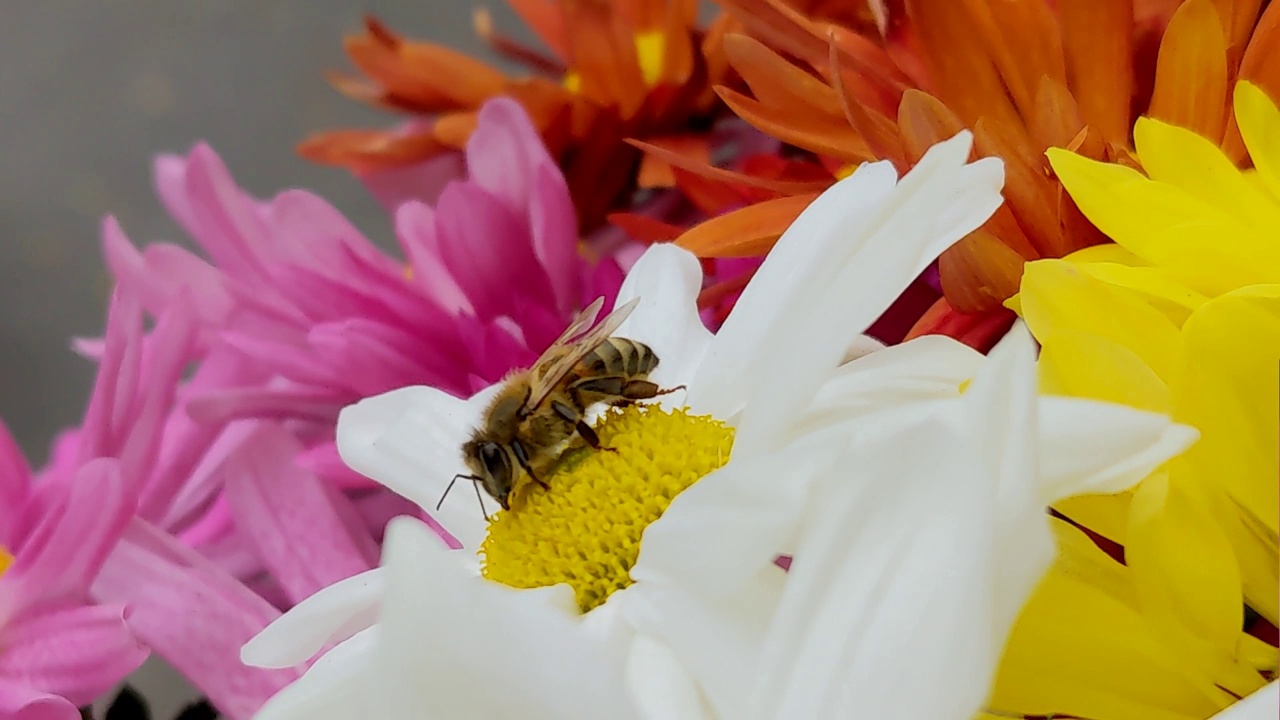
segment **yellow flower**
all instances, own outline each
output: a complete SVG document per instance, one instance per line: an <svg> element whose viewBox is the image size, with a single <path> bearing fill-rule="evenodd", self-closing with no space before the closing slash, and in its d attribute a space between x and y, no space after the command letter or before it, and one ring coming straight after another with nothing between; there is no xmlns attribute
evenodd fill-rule
<svg viewBox="0 0 1280 720"><path fill-rule="evenodd" d="M1280 109L1256 86L1242 82L1235 88L1235 113L1255 169L1239 170L1215 144L1186 129L1143 117L1134 128L1137 156L1147 175L1123 166L1096 162L1059 149L1048 151L1054 170L1085 216L1117 243L1027 265L1019 295L1012 302L1043 347L1039 369L1044 391L1107 400L1165 412L1202 431L1201 442L1124 495L1075 498L1056 507L1065 517L1124 545L1124 565L1111 559L1069 525L1058 521L1060 558L1027 607L1008 645L990 707L1015 714L1065 714L1091 718L1206 718L1275 679L1278 650L1241 629L1254 614L1276 626L1278 618L1280 491L1277 457L1280 344Z"/></svg>

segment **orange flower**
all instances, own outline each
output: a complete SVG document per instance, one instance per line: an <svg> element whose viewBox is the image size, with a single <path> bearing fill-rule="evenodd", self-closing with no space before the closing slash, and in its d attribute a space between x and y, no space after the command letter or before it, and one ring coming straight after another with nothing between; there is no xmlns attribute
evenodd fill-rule
<svg viewBox="0 0 1280 720"><path fill-rule="evenodd" d="M635 187L669 186L675 181L670 166L658 159L647 158L622 140L633 137L679 151L682 156L705 160L711 157L705 130L724 108L710 86L725 81L728 69L717 47L729 24L727 19L705 31L695 28L697 0L507 0L552 52L550 57L495 32L485 11L476 14L476 30L498 53L521 62L538 74L512 79L491 66L439 45L406 40L372 18L365 20L365 32L346 38L345 49L364 79L334 74L330 79L337 89L358 100L428 119L399 130L339 130L315 134L300 145L300 154L314 161L344 166L360 174L412 164L463 146L474 127L477 107L494 96L509 95L524 105L567 176L584 233L599 225L610 207L626 203Z"/></svg>
<svg viewBox="0 0 1280 720"><path fill-rule="evenodd" d="M975 154L1000 156L1006 163L1005 205L988 222L943 255L938 266L945 296L912 333L996 327L979 318L957 321L953 313L1001 313L1000 304L1017 290L1025 261L1060 256L1105 240L1084 218L1051 172L1043 151L1062 146L1092 158L1132 164L1132 121L1142 113L1188 127L1219 143L1234 159L1246 161L1227 90L1237 76L1269 88L1280 86L1280 63L1265 61L1280 52L1280 2L1262 8L1263 0L869 0L862 9L846 10L847 24L834 23L822 0L720 0L745 33L727 35L722 45L729 62L749 87L750 95L722 86L715 89L738 116L764 132L810 153L809 159L789 161L806 167L810 175L802 183L750 172L733 173L652 148L646 150L678 166L677 176L699 197L710 197L709 183L747 207L711 219L683 234L676 242L709 258L763 252L819 191L860 162L888 158L903 172L932 144L968 127L975 133Z"/></svg>

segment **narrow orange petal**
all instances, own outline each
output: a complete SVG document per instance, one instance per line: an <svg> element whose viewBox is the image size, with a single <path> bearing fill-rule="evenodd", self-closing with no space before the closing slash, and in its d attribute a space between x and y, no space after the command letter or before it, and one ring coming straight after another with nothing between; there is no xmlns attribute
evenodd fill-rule
<svg viewBox="0 0 1280 720"><path fill-rule="evenodd" d="M1045 174L1045 164L1036 156L1028 156L1027 148L1009 140L1007 136L994 130L988 120L984 118L979 120L974 129L975 148L981 156L995 155L1004 161L1006 180L1003 191L1006 202L1015 215L1031 244L1041 256L1058 257L1064 255L1052 202L1054 196L1051 185Z"/></svg>
<svg viewBox="0 0 1280 720"><path fill-rule="evenodd" d="M917 90L909 90L904 93L898 109L897 121L902 135L907 160L912 164L918 161L931 146L954 136L965 127L955 114L940 101L927 93Z"/></svg>
<svg viewBox="0 0 1280 720"><path fill-rule="evenodd" d="M684 197L700 211L709 216L716 216L728 210L751 202L750 189L699 175L679 167L673 167L672 171L675 177L676 186Z"/></svg>
<svg viewBox="0 0 1280 720"><path fill-rule="evenodd" d="M817 198L817 193L799 196L787 197L756 204L708 220L686 232L677 240L677 244L701 257L753 257L765 254L802 211Z"/></svg>
<svg viewBox="0 0 1280 720"><path fill-rule="evenodd" d="M1223 26L1227 49L1229 70L1233 71L1237 68L1255 26L1262 0L1215 0L1215 7Z"/></svg>
<svg viewBox="0 0 1280 720"><path fill-rule="evenodd" d="M1174 14L1169 23L1158 56L1154 90L1148 115L1191 130L1217 143L1221 141L1225 130L1228 96L1227 55L1221 22L1211 0L1187 0Z"/></svg>
<svg viewBox="0 0 1280 720"><path fill-rule="evenodd" d="M568 70L561 59L548 56L506 35L494 30L492 16L486 8L478 8L473 13L473 31L499 55L552 76L563 76Z"/></svg>
<svg viewBox="0 0 1280 720"><path fill-rule="evenodd" d="M1080 114L1085 122L1095 127L1110 141L1127 144L1132 125L1130 106L1134 76L1133 58L1134 16L1133 0L1071 0L1058 4L1067 66L1069 88L1078 102Z"/></svg>
<svg viewBox="0 0 1280 720"><path fill-rule="evenodd" d="M1066 147L1084 128L1080 113L1075 100L1064 84L1045 76L1041 82L1031 123L1032 138L1037 148L1042 150L1051 147Z"/></svg>
<svg viewBox="0 0 1280 720"><path fill-rule="evenodd" d="M706 29L701 45L701 53L705 63L708 86L698 101L701 106L714 102L717 98L713 89L715 85L724 84L728 76L733 73L724 49L724 41L726 37L743 31L743 26L733 15L722 11L712 21Z"/></svg>
<svg viewBox="0 0 1280 720"><path fill-rule="evenodd" d="M313 134L302 141L296 151L303 157L313 162L344 167L357 172L365 172L404 166L425 160L438 154L446 149L429 133L399 134L387 131L371 130L339 130Z"/></svg>
<svg viewBox="0 0 1280 720"><path fill-rule="evenodd" d="M986 46L1004 83L1023 117L1029 117L1034 109L1040 80L1045 77L1063 83L1067 82L1060 28L1050 6L1042 0L1003 0L997 3L986 0L964 0L984 38Z"/></svg>
<svg viewBox="0 0 1280 720"><path fill-rule="evenodd" d="M636 52L634 35L623 19L615 12L609 0L561 0L569 49L570 64L581 78L581 94L597 104L617 106L623 120L633 118L644 101L647 89Z"/></svg>
<svg viewBox="0 0 1280 720"><path fill-rule="evenodd" d="M826 44L819 35L815 25L802 14L779 0L719 0L719 4L741 22L753 37L757 37L771 47L785 54L799 58L818 68L826 56Z"/></svg>
<svg viewBox="0 0 1280 720"><path fill-rule="evenodd" d="M852 99L885 116L893 115L903 93L915 85L910 78L898 68L886 50L869 38L838 26L831 26L826 29L828 41L837 48L844 83Z"/></svg>
<svg viewBox="0 0 1280 720"><path fill-rule="evenodd" d="M710 167L711 153L708 139L698 135L673 135L650 139L650 143L629 142L642 150L646 150L645 145L655 150L643 155L637 177L637 183L640 188L670 187L675 184L675 176L672 170L671 157L687 160L694 164Z"/></svg>
<svg viewBox="0 0 1280 720"><path fill-rule="evenodd" d="M648 142L628 138L628 143L644 151L647 155L662 161L670 167L679 168L698 176L726 183L757 188L776 195L794 195L821 191L831 184L832 179L828 178L824 181L797 181L777 180L754 176L710 165L709 149L703 156L692 156L674 148L669 144L661 144L661 139L652 139Z"/></svg>
<svg viewBox="0 0 1280 720"><path fill-rule="evenodd" d="M927 335L943 335L957 340L981 352L989 351L1012 325L1016 318L1014 313L1003 307L988 312L973 314L959 312L952 308L945 297L939 299L916 323L908 332L903 342Z"/></svg>
<svg viewBox="0 0 1280 720"><path fill-rule="evenodd" d="M526 25L530 27L538 37L559 59L567 61L569 56L564 19L557 0L506 0L507 3Z"/></svg>
<svg viewBox="0 0 1280 720"><path fill-rule="evenodd" d="M497 70L462 53L434 44L405 41L371 16L365 20L367 30L365 34L348 37L344 43L348 56L357 67L391 94L418 100L425 105L435 105L440 110L463 107L473 107L501 91L506 77Z"/></svg>
<svg viewBox="0 0 1280 720"><path fill-rule="evenodd" d="M443 115L436 119L432 127L432 134L437 141L444 146L455 149L463 149L467 141L476 128L478 120L477 113L473 112L460 112Z"/></svg>
<svg viewBox="0 0 1280 720"><path fill-rule="evenodd" d="M987 230L980 229L972 232L942 254L939 260L939 275L944 296L957 311L968 313L981 312L999 307L1005 300L1018 292L1024 262L1024 258L1004 244Z"/></svg>
<svg viewBox="0 0 1280 720"><path fill-rule="evenodd" d="M951 108L967 124L976 123L979 117L991 118L990 122L1012 127L1018 125L1021 121L990 56L979 24L965 4L954 0L906 0L907 11L928 60L934 94Z"/></svg>
<svg viewBox="0 0 1280 720"><path fill-rule="evenodd" d="M668 1L666 5L666 10L661 31L664 39L660 73L657 81L658 85L684 86L694 74L696 66L694 38L691 32L691 23L687 16L687 2Z"/></svg>
<svg viewBox="0 0 1280 720"><path fill-rule="evenodd" d="M786 60L759 41L745 35L735 34L724 38L724 50L732 66L740 75L760 103L796 113L819 114L838 121L844 120L837 94L831 87L811 74Z"/></svg>
<svg viewBox="0 0 1280 720"><path fill-rule="evenodd" d="M853 127L877 158L891 160L899 172L905 172L907 168L906 153L900 132L893 119L859 103L850 101L850 93L845 83L846 74L840 71L841 56L835 42L834 34L828 34L828 76L831 80L839 98L842 110L849 125Z"/></svg>
<svg viewBox="0 0 1280 720"><path fill-rule="evenodd" d="M632 213L611 213L607 217L608 222L624 231L627 235L640 242L648 244L652 243L673 241L684 232L684 228L643 215Z"/></svg>
<svg viewBox="0 0 1280 720"><path fill-rule="evenodd" d="M734 113L753 126L770 136L816 153L836 156L846 162L859 162L871 158L873 154L867 144L848 123L844 118L833 120L822 117L809 117L793 114L789 108L777 108L764 105L749 97L726 87L717 87L716 91Z"/></svg>
<svg viewBox="0 0 1280 720"><path fill-rule="evenodd" d="M1038 259L1042 256L1031 243L1007 203L1000 206L992 216L982 227L996 237L1007 246L1016 252L1027 261Z"/></svg>

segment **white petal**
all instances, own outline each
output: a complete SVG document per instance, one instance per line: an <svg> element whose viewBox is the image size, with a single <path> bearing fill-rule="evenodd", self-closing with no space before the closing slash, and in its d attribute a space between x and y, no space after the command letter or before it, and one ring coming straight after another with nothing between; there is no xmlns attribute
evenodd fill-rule
<svg viewBox="0 0 1280 720"><path fill-rule="evenodd" d="M974 378L985 359L982 354L955 340L941 336L925 336L914 340L884 349L841 366L822 387L802 419L793 426L792 435L797 436L833 423L851 420L902 403L937 400L959 397L961 383Z"/></svg>
<svg viewBox="0 0 1280 720"><path fill-rule="evenodd" d="M855 210L814 202L785 234L746 290L758 285L761 299L743 311L744 295L710 349L708 357L740 356L725 371L712 365L700 370L695 391L701 396L703 379L722 389L721 412L738 409L727 402L735 397L747 407L738 428L738 441L753 451L775 448L782 428L788 427L839 363L854 334L862 332L941 252L986 220L999 205L1004 168L998 159L988 158L965 165L972 139L964 132L932 148L898 184L885 192L882 181L865 182L871 202L862 197ZM817 264L765 272L783 244L809 244L822 249ZM744 324L762 327L746 334L738 330ZM850 183L863 170L841 182Z"/></svg>
<svg viewBox="0 0 1280 720"><path fill-rule="evenodd" d="M885 349L887 346L878 340L868 335L863 334L855 337L846 350L842 360L842 364L848 363L875 352Z"/></svg>
<svg viewBox="0 0 1280 720"><path fill-rule="evenodd" d="M439 512L435 508L455 474L465 472L460 448L479 421L484 408L498 386L492 386L463 401L431 387L407 387L362 400L343 409L338 419L337 444L340 455L349 466L417 504L432 515L467 548L477 548L486 530L484 515L469 481L462 480L448 493ZM496 505L486 496L487 512L496 511Z"/></svg>
<svg viewBox="0 0 1280 720"><path fill-rule="evenodd" d="M626 590L621 610L639 635L646 635L658 642L677 659L678 667L669 667L668 672L674 676L677 670L687 675L683 681L671 676L666 682L696 682L701 695L714 711L713 718L741 718L748 714L746 689L753 677L761 645L777 607L786 575L782 569L772 564L746 583L742 583L730 594L708 597L691 588L655 582L638 582Z"/></svg>
<svg viewBox="0 0 1280 720"><path fill-rule="evenodd" d="M752 704L755 718L846 717L969 718L985 699L1002 643L990 621L995 483L970 444L942 419L923 419L911 430L861 452L847 473L829 476L815 490L813 513L791 567L775 619L764 648Z"/></svg>
<svg viewBox="0 0 1280 720"><path fill-rule="evenodd" d="M644 635L638 635L633 641L625 672L628 690L641 718L645 720L711 720L698 689L679 661L664 644Z"/></svg>
<svg viewBox="0 0 1280 720"><path fill-rule="evenodd" d="M1213 720L1274 720L1280 712L1280 685L1277 681L1273 681L1225 710L1213 716Z"/></svg>
<svg viewBox="0 0 1280 720"><path fill-rule="evenodd" d="M1174 423L1166 416L1108 403L1073 398L1045 397L1040 400L1039 410L1041 437L1041 499L1046 505L1068 496L1089 493L1114 493L1128 489L1169 459L1178 455L1198 439L1199 432L1191 427Z"/></svg>
<svg viewBox="0 0 1280 720"><path fill-rule="evenodd" d="M377 627L370 627L336 646L316 661L304 675L268 700L254 717L254 720L345 720L366 715L369 708L369 666Z"/></svg>
<svg viewBox="0 0 1280 720"><path fill-rule="evenodd" d="M384 717L515 718L568 720L635 717L624 691L621 667L608 661L606 652L582 633L575 619L543 602L527 602L522 592L468 575L422 523L410 518L397 518L388 525L384 564L389 576L374 665Z"/></svg>
<svg viewBox="0 0 1280 720"><path fill-rule="evenodd" d="M617 305L639 297L642 301L614 334L646 343L658 356L661 362L652 375L653 380L664 387L689 383L712 338L699 316L696 303L703 279L701 267L695 255L672 244L665 243L652 246L642 255L628 273L619 291Z"/></svg>
<svg viewBox="0 0 1280 720"><path fill-rule="evenodd" d="M241 648L241 660L247 665L270 668L290 667L306 661L320 651L326 644L343 640L375 624L384 586L382 569L374 569L345 579L322 589L299 603L265 628Z"/></svg>

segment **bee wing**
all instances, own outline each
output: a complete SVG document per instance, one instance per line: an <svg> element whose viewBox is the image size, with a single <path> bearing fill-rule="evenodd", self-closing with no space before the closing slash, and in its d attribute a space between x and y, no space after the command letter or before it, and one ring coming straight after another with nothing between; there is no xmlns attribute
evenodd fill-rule
<svg viewBox="0 0 1280 720"><path fill-rule="evenodd" d="M534 367L530 394L524 405L525 412L531 411L539 406L566 375L581 361L609 337L627 318L640 300L636 298L615 309L593 328L570 341L575 336L568 331L545 352ZM571 324L571 329L576 330L575 326L580 327L582 318L590 311L593 318L604 301L601 297Z"/></svg>

